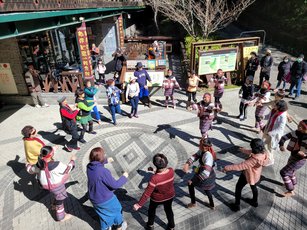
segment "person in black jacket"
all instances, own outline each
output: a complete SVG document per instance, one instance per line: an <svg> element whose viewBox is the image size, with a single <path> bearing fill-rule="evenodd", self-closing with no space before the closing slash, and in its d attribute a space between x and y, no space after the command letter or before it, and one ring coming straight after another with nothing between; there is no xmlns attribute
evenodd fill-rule
<svg viewBox="0 0 307 230"><path fill-rule="evenodd" d="M246 71L246 75L245 75L246 77L251 76L255 77L254 76L256 71L257 71L259 64L259 60L257 55L256 52L251 52L250 54L251 56L249 60L247 61L245 69Z"/></svg>
<svg viewBox="0 0 307 230"><path fill-rule="evenodd" d="M301 91L301 86L303 79L307 72L307 64L304 60L304 56L302 53L293 64L291 68L291 83L289 91L290 92L288 96L292 96L294 93L294 87L296 87L296 95L294 99L295 101L298 97L299 98Z"/></svg>
<svg viewBox="0 0 307 230"><path fill-rule="evenodd" d="M65 145L65 148L70 152L74 150L80 150L80 149L77 144L78 141L80 137L77 131L76 116L78 115L79 109L73 110L71 109L66 100L65 96L58 98L58 102L60 106L60 115L61 115L63 130L72 135L72 139Z"/></svg>
<svg viewBox="0 0 307 230"><path fill-rule="evenodd" d="M291 63L288 56L285 56L278 66L278 74L277 78L278 82L276 88L277 90L280 87L281 83L282 81L283 83L283 89L285 89L286 85L286 78L289 73L290 75Z"/></svg>
<svg viewBox="0 0 307 230"><path fill-rule="evenodd" d="M261 58L260 64L261 68L259 84L259 88L261 86L264 79L267 81L269 81L270 77L271 68L273 64L273 57L271 56L271 52L268 48L266 51L266 55L265 56Z"/></svg>
<svg viewBox="0 0 307 230"><path fill-rule="evenodd" d="M253 77L254 76L248 76L245 83L241 88L239 92L239 96L241 99L239 110L240 111L240 115L236 117L238 118L242 121L245 119L247 119L247 113L246 111L250 101L253 97L254 92Z"/></svg>

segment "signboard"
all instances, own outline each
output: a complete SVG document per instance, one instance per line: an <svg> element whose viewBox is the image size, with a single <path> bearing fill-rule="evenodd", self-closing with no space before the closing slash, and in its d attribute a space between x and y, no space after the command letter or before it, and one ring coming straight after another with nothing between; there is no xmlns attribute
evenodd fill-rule
<svg viewBox="0 0 307 230"><path fill-rule="evenodd" d="M164 71L147 71L152 81L152 86L162 86L165 74ZM125 75L125 81L127 84L134 75L134 72L126 72Z"/></svg>
<svg viewBox="0 0 307 230"><path fill-rule="evenodd" d="M16 85L12 72L11 68L9 63L0 63L0 93L3 94L18 94L17 88Z"/></svg>
<svg viewBox="0 0 307 230"><path fill-rule="evenodd" d="M160 67L166 67L167 63L167 60L165 59L156 59L152 60L128 60L126 61L127 69L135 69L136 67L137 62L141 62L143 64L143 68L154 70L155 68L159 66Z"/></svg>
<svg viewBox="0 0 307 230"><path fill-rule="evenodd" d="M254 53L258 54L258 46L250 46L248 47L243 47L243 65L245 69L245 67L247 62L250 57L250 53L252 52L256 52Z"/></svg>
<svg viewBox="0 0 307 230"><path fill-rule="evenodd" d="M87 29L85 23L86 22L82 22L81 27L77 28L77 39L79 47L81 60L82 62L82 66L83 74L84 78L91 78L92 76L92 68L91 55L89 49L87 33Z"/></svg>
<svg viewBox="0 0 307 230"><path fill-rule="evenodd" d="M216 73L218 69L222 69L225 72L234 71L236 68L237 53L237 49L235 48L228 48L230 49L225 49L209 51L199 51L199 63L198 74L200 75L211 74Z"/></svg>
<svg viewBox="0 0 307 230"><path fill-rule="evenodd" d="M135 67L137 63L137 62L141 62L144 68L148 68L148 60L128 60L126 61L127 69L133 69L137 68Z"/></svg>
<svg viewBox="0 0 307 230"><path fill-rule="evenodd" d="M123 18L121 14L118 18L118 22L119 36L120 44L120 48L123 48L124 46L124 36L125 38L123 27Z"/></svg>

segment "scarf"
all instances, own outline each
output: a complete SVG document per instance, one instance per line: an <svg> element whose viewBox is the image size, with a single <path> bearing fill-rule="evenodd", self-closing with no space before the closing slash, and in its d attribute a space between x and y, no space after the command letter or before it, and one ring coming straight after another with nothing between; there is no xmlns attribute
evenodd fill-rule
<svg viewBox="0 0 307 230"><path fill-rule="evenodd" d="M272 131L273 128L277 118L281 115L282 115L283 112L279 112L278 110L273 109L271 113L271 115L269 121L268 128L268 132Z"/></svg>

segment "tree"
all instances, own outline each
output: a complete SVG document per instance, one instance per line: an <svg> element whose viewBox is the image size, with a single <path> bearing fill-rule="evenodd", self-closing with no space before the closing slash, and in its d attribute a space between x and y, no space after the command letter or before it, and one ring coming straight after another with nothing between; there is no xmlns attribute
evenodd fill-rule
<svg viewBox="0 0 307 230"><path fill-rule="evenodd" d="M157 18L158 17L158 13L160 9L160 7L159 0L145 0L145 4L150 6L152 8L154 15L154 20L155 26L157 30L157 33L160 34L160 31Z"/></svg>

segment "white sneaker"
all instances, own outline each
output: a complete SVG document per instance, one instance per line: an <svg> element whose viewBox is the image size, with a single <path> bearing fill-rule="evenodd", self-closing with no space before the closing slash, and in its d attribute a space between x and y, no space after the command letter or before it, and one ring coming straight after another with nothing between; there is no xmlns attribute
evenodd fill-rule
<svg viewBox="0 0 307 230"><path fill-rule="evenodd" d="M37 105L34 106L37 108L41 108L41 106L37 104Z"/></svg>
<svg viewBox="0 0 307 230"><path fill-rule="evenodd" d="M42 107L49 107L49 104L45 103Z"/></svg>
<svg viewBox="0 0 307 230"><path fill-rule="evenodd" d="M244 120L244 116L242 115L239 117L240 121L243 121Z"/></svg>
<svg viewBox="0 0 307 230"><path fill-rule="evenodd" d="M124 221L123 220L122 227L121 226L122 230L126 230L127 228L127 223L128 222Z"/></svg>

